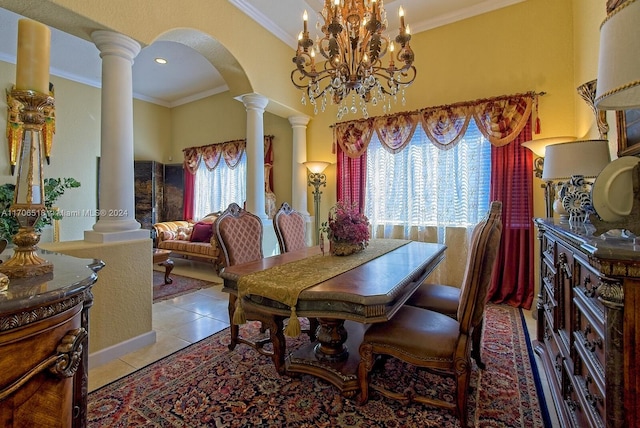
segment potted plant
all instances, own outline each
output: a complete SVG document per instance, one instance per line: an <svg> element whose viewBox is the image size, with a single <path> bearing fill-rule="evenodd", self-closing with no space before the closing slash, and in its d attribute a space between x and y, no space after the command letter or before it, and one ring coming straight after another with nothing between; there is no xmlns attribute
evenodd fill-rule
<svg viewBox="0 0 640 428"><path fill-rule="evenodd" d="M326 233L329 241L331 254L342 256L343 255L349 255L364 250L368 244L370 236L369 225L369 221L367 217L359 211L355 205L349 205L339 200L338 203L330 209L329 213L328 222L323 222L321 231Z"/></svg>
<svg viewBox="0 0 640 428"><path fill-rule="evenodd" d="M44 178L45 211L38 221L35 226L36 231L40 232L44 226L52 224L53 220L58 220L63 217L59 212L53 209L55 203L65 192L68 189L80 187L81 183L72 178ZM9 243L17 232L19 227L17 219L11 213L10 208L13 202L15 188L15 184L7 183L0 186L0 239L6 239Z"/></svg>

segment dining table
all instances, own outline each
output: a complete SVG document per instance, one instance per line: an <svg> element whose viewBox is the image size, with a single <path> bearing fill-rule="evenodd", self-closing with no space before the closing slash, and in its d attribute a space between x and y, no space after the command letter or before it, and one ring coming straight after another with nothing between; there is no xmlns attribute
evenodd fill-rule
<svg viewBox="0 0 640 428"><path fill-rule="evenodd" d="M360 253L347 256L333 256L318 246L310 247L224 268L219 275L224 280L223 291L231 294L229 310L232 326L235 312L240 308L268 327L273 349L273 361L279 373L285 375L309 374L325 380L337 387L345 397L353 397L358 390L357 367L360 359L358 349L368 325L390 320L445 257L446 245L405 240L376 239L370 241L368 247ZM288 318L289 325L295 317L317 319L318 328L308 343L287 352L285 335L286 329L281 328ZM279 292L270 294L271 288Z"/></svg>

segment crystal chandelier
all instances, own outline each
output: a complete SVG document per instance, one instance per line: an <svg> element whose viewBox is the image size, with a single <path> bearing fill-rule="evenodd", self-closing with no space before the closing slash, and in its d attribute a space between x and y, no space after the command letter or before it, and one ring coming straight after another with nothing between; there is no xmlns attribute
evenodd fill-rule
<svg viewBox="0 0 640 428"><path fill-rule="evenodd" d="M325 111L328 99L339 106L337 116L339 120L349 112L356 113L358 103L364 117L368 117L367 104L376 105L382 101L384 113L391 109L391 98L396 102L399 94L403 105L405 104L404 89L415 80L416 70L413 65L414 55L409 43L411 38L409 26L405 25L403 8L399 9L400 25L398 34L395 38L395 43L384 34L387 28L387 19L382 0L325 0L323 9L319 14L323 21L315 24L324 36L317 37L315 43L309 36L307 11L303 16L303 29L298 38L298 47L293 62L297 65L291 74L292 83L303 92L302 103L311 102L317 115L319 102L321 111ZM388 67L383 66L382 59L389 52ZM324 58L316 62L320 54Z"/></svg>

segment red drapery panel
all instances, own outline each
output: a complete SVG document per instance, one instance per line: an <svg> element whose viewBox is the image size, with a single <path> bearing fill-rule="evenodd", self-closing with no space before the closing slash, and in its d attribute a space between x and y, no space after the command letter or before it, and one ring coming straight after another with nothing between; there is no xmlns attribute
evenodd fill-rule
<svg viewBox="0 0 640 428"><path fill-rule="evenodd" d="M183 219L188 220L193 219L194 209L194 199L195 175L191 173L185 168L183 169L184 179L183 208Z"/></svg>
<svg viewBox="0 0 640 428"><path fill-rule="evenodd" d="M516 307L531 308L534 295L534 241L535 235L532 222L533 214L532 181L533 157L532 152L521 145L524 141L532 140L531 121L529 120L513 143L498 147L492 144L491 158L492 162L490 199L502 201L503 211L503 233L493 278L487 297L491 301L497 303L505 303Z"/></svg>
<svg viewBox="0 0 640 428"><path fill-rule="evenodd" d="M274 136L269 135L264 137L264 156L265 172L266 188L270 190L274 188L274 184L273 171L272 169L273 165L273 147L272 145ZM267 171L269 172L267 176Z"/></svg>
<svg viewBox="0 0 640 428"><path fill-rule="evenodd" d="M366 172L366 152L359 157L355 158L349 157L339 144L337 155L337 197L338 201L342 201L348 204L357 204L360 212L364 212Z"/></svg>

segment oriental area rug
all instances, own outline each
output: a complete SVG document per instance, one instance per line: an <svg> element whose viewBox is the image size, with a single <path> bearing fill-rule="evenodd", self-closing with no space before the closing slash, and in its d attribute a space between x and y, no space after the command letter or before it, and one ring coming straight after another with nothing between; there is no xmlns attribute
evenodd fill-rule
<svg viewBox="0 0 640 428"><path fill-rule="evenodd" d="M462 426L452 412L415 403L405 405L382 397L373 391L367 404L358 407L355 400L343 397L331 384L308 375L296 377L279 376L269 358L244 345L238 345L234 351L228 351L229 329L220 332L89 394L88 401L88 418L90 427L339 427L433 427L444 428ZM488 305L485 315L485 330L482 349L486 370L479 370L474 361L469 396L469 427L544 427L548 419L535 364L520 310L501 305ZM374 381L402 385L414 382L415 386L437 396L451 398L453 391L453 381L409 367L390 358L382 371L373 373ZM258 322L241 326L241 335L260 335ZM287 349L295 348L309 339L302 335L295 339L288 339Z"/></svg>
<svg viewBox="0 0 640 428"><path fill-rule="evenodd" d="M176 275L172 273L169 277L173 280L171 284L164 284L164 271L157 271L153 270L153 302L156 302L169 299L188 293L204 288L219 285L219 283Z"/></svg>

